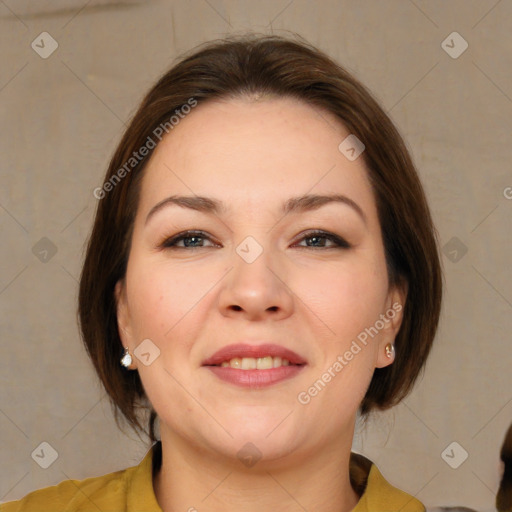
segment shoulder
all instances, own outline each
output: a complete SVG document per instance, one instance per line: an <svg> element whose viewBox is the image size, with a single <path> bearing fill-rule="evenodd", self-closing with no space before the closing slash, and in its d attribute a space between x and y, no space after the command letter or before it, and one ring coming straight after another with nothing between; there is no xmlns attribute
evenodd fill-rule
<svg viewBox="0 0 512 512"><path fill-rule="evenodd" d="M0 512L87 512L91 511L116 512L123 510L137 510L137 512L160 512L153 494L151 469L152 461L151 450L139 465L97 477L89 478L82 480L66 480L56 485L31 492L20 500L6 503L0 505Z"/></svg>
<svg viewBox="0 0 512 512"><path fill-rule="evenodd" d="M56 485L31 492L20 500L7 503L0 505L0 512L20 512L61 511L65 511L108 510L107 506L122 506L126 495L126 483L133 468L123 470L98 477L81 480L66 480Z"/></svg>
<svg viewBox="0 0 512 512"><path fill-rule="evenodd" d="M360 500L352 512L425 512L425 508L422 503L410 495L396 488L387 482L375 464L361 455L357 454L352 454L351 461L351 474L355 475L355 479L363 490Z"/></svg>

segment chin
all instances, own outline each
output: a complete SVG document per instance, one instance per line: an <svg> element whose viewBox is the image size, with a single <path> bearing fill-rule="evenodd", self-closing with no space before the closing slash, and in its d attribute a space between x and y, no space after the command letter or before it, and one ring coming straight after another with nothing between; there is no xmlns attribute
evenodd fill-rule
<svg viewBox="0 0 512 512"><path fill-rule="evenodd" d="M292 441L288 438L283 438L277 435L275 439L263 435L259 438L249 438L230 440L226 445L214 447L217 452L232 460L237 467L241 467L245 466L253 471L255 470L269 470L292 465L292 459L298 458L302 458L301 452L303 448L296 438Z"/></svg>
<svg viewBox="0 0 512 512"><path fill-rule="evenodd" d="M203 441L209 444L212 451L217 452L229 458L235 457L240 460L247 455L261 460L261 462L277 460L287 456L304 446L304 429L292 422L293 414L283 421L288 412L277 417L270 413L265 419L260 416L258 420L254 418L246 418L241 421L239 416L234 419L216 418L232 437L224 433L215 435L215 439L211 437L211 430L204 432Z"/></svg>
<svg viewBox="0 0 512 512"><path fill-rule="evenodd" d="M277 406L253 406L249 407L238 407L226 414L221 418L217 418L237 441L258 440L261 442L267 442L272 439L277 437L288 438L296 437L300 430L297 424L297 416L291 407Z"/></svg>

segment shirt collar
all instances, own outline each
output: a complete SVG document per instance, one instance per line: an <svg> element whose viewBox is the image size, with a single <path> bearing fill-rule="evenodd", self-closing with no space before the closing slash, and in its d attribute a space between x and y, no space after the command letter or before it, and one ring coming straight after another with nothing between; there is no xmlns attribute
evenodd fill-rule
<svg viewBox="0 0 512 512"><path fill-rule="evenodd" d="M392 487L384 478L376 466L368 459L360 454L352 453L350 460L350 478L352 486L361 499L352 512L365 512L373 510L388 510L390 505L403 512L424 510L421 504L414 498ZM161 442L157 441L147 453L139 465L132 468L133 472L128 483L127 496L127 512L162 512L155 495L153 487L153 474L160 469L162 458L162 451Z"/></svg>

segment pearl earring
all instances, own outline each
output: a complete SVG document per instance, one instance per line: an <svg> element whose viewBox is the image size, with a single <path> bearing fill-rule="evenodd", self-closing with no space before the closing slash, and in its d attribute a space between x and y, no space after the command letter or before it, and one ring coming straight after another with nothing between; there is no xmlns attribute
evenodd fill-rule
<svg viewBox="0 0 512 512"><path fill-rule="evenodd" d="M126 347L125 350L124 354L120 361L122 366L126 368L129 368L132 363L132 356L130 355L128 347Z"/></svg>
<svg viewBox="0 0 512 512"><path fill-rule="evenodd" d="M393 359L395 355L395 348L393 343L388 343L385 348L386 357L390 358L388 359Z"/></svg>

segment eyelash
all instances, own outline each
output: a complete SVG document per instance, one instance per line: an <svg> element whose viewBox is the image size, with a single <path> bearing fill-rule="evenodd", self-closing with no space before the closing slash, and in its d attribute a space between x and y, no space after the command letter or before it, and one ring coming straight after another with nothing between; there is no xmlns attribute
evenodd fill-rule
<svg viewBox="0 0 512 512"><path fill-rule="evenodd" d="M204 248L204 246L195 246L188 247L175 245L179 242L195 237L204 240L213 241L206 233L201 231L189 230L177 234L171 237L166 238L159 246L162 249L175 249L182 250L186 249L191 250ZM319 230L314 230L302 234L302 237L298 240L299 242L314 238L322 238L331 241L335 246L299 246L303 248L324 249L348 249L352 247L346 240L332 233Z"/></svg>

